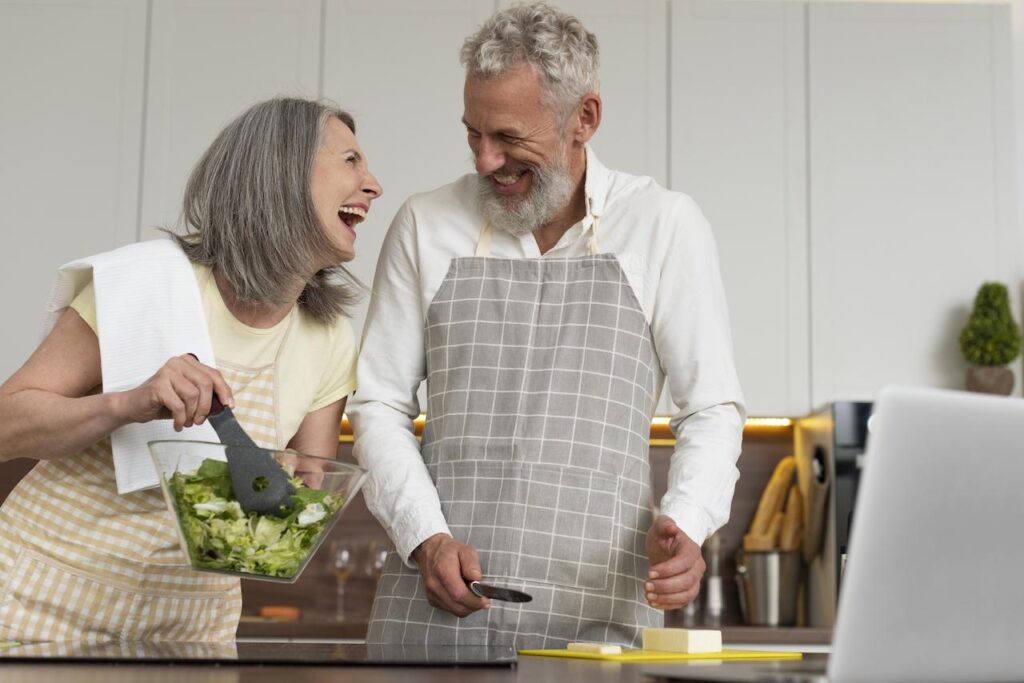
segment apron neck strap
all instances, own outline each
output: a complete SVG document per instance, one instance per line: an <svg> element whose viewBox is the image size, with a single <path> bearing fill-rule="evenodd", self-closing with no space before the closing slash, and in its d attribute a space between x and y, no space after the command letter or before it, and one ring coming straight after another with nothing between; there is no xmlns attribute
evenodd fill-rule
<svg viewBox="0 0 1024 683"><path fill-rule="evenodd" d="M490 257L490 252L493 230L489 221L484 224L476 246L475 257ZM598 236L597 235L600 219L599 215L592 215L593 222L591 228L591 233L587 243L588 249L588 255L593 256L599 254Z"/></svg>
<svg viewBox="0 0 1024 683"><path fill-rule="evenodd" d="M480 235L476 246L475 255L477 257L488 257L490 254L490 248L493 229L489 221L486 221Z"/></svg>

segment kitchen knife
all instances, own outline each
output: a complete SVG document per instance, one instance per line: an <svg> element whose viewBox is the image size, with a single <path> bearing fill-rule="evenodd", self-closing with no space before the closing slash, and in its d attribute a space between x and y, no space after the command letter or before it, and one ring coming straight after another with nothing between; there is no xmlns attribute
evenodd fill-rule
<svg viewBox="0 0 1024 683"><path fill-rule="evenodd" d="M532 596L526 593L517 590L485 584L478 581L469 581L467 584L470 590L477 596L506 601L519 603L532 601Z"/></svg>

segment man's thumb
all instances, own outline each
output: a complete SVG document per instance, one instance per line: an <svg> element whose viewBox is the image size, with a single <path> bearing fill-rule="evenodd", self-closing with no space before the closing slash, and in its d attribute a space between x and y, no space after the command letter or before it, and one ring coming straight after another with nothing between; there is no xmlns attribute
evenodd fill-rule
<svg viewBox="0 0 1024 683"><path fill-rule="evenodd" d="M674 521L669 517L665 515L660 515L655 522L655 534L659 537L667 539L672 538L680 531Z"/></svg>

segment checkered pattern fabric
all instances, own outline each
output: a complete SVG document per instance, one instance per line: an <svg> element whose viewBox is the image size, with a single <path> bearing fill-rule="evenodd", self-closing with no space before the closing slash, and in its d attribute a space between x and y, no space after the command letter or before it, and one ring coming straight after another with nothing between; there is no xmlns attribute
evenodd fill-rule
<svg viewBox="0 0 1024 683"><path fill-rule="evenodd" d="M655 407L658 363L646 318L616 258L609 254L565 259L499 259L475 257L454 259L429 309L426 323L428 416L422 451L454 537L478 549L485 578L532 594L535 601L521 605L492 602L492 608L461 619L429 606L419 574L393 556L384 571L371 617L369 642L511 644L521 648L563 647L569 641L588 640L638 646L641 628L662 625L661 613L646 606L642 590L648 563L643 542L651 522L648 452L649 421Z"/></svg>
<svg viewBox="0 0 1024 683"><path fill-rule="evenodd" d="M172 517L158 489L117 495L109 437L71 457L41 461L19 484L0 508L0 640L101 642L119 640L194 642L229 642L234 639L241 608L241 594L238 579L193 571L182 555ZM265 447L277 447L274 366L252 369L221 366L220 370L235 394L237 419L257 443Z"/></svg>

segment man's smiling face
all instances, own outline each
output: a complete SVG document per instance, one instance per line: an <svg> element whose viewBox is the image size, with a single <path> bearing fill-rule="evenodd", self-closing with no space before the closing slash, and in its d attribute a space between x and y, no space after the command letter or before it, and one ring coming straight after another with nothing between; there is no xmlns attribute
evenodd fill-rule
<svg viewBox="0 0 1024 683"><path fill-rule="evenodd" d="M568 204L574 187L569 172L569 155L573 140L561 123L558 115L545 100L541 78L531 66L524 64L496 77L482 78L471 74L467 77L464 93L464 123L480 181L479 198L483 215L498 227L517 234L523 234L541 227Z"/></svg>

